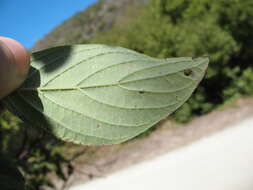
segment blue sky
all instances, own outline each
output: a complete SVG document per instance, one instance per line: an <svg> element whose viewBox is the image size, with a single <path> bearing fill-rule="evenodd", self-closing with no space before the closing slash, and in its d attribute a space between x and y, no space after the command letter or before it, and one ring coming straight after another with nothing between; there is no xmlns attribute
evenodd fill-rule
<svg viewBox="0 0 253 190"><path fill-rule="evenodd" d="M86 8L98 0L0 0L0 35L10 37L15 39L22 43L26 48L31 48L36 41L41 38L48 33L54 28L59 25L65 20L72 16L76 13Z"/></svg>

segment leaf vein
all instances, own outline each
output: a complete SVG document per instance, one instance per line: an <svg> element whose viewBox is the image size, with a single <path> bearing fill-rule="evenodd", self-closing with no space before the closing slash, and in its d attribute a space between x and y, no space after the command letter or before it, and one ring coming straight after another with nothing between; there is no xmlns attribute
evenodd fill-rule
<svg viewBox="0 0 253 190"><path fill-rule="evenodd" d="M84 117L94 120L97 122L98 122L114 126L130 127L140 127L144 125L145 125L147 124L137 125L120 125L112 123L107 122L105 121L99 120L90 116L86 115L83 113L79 112L75 110L73 110L62 105L56 102L46 95L44 93L43 96L53 103L59 107L63 109L68 110L71 112L73 112Z"/></svg>
<svg viewBox="0 0 253 190"><path fill-rule="evenodd" d="M28 78L30 78L36 73L44 69L48 66L52 64L56 61L62 58L66 57L67 56L63 54L59 56L54 59L51 59L50 62L49 60L47 64L42 65L42 67L38 68L33 72L29 74ZM71 54L73 55L71 56L76 55L85 51L89 51L99 49L103 49L101 48L90 48L88 49L81 50L79 51ZM37 59L33 60L30 61L33 62L38 61L38 60L43 58L44 56L41 57ZM51 53L55 53L56 50L52 52L50 52L47 54L45 54L45 56L49 56ZM33 64L32 62L31 65Z"/></svg>
<svg viewBox="0 0 253 190"><path fill-rule="evenodd" d="M54 80L60 76L64 73L74 68L82 63L89 61L98 57L101 56L112 54L122 54L129 55L134 54L132 55L136 55L138 54L134 53L119 51L113 51L115 52L111 51L113 52L109 52L98 54L94 56L92 56L75 64L67 68L53 77L42 86L44 86L48 85L50 82Z"/></svg>

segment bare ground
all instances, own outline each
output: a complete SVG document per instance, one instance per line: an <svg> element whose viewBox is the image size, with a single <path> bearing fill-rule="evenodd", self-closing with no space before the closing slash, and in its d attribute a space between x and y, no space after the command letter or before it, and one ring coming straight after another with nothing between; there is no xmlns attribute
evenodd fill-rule
<svg viewBox="0 0 253 190"><path fill-rule="evenodd" d="M71 174L66 182L60 182L59 180L55 180L56 189L67 190L70 186L82 184L95 178L106 176L111 173L143 161L148 160L191 143L197 140L213 134L236 123L248 117L253 115L253 98L238 99L233 105L225 109L215 111L209 114L195 119L187 125L177 125L168 119L161 122L158 127L150 136L143 138L134 140L123 144L117 145L105 146L97 148L93 147L84 147L82 152L73 159L72 164L74 167L74 172Z"/></svg>

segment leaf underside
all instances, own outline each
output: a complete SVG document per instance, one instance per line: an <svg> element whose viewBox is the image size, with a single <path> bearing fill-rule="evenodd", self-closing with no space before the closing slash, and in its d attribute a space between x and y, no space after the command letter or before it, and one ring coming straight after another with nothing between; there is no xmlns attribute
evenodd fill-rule
<svg viewBox="0 0 253 190"><path fill-rule="evenodd" d="M43 128L60 138L77 143L99 145L120 143L132 138L143 132L167 116L179 107L188 99L204 76L208 63L208 58L199 58L195 59L189 58L156 59L124 48L101 45L75 45L73 46L64 46L49 49L32 54L31 64L31 68L27 79L23 86L4 100L8 108L19 116L33 125Z"/></svg>

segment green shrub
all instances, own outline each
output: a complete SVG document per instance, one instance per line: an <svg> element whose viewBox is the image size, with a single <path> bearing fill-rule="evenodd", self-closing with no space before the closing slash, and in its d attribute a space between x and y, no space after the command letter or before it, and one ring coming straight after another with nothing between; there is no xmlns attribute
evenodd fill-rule
<svg viewBox="0 0 253 190"><path fill-rule="evenodd" d="M47 135L43 131L35 129L26 125L14 116L9 113L10 112L5 112L0 119L0 153L8 156L18 167L23 174L26 180L27 185L31 190L35 189L38 190L43 189L47 186L52 186L51 182L47 175L51 173L55 173L60 179L65 180L69 173L71 173L72 169L67 157L68 157L66 144L56 139L52 136ZM67 167L67 172L64 172L64 165L66 169ZM2 171L1 169L0 176Z"/></svg>

